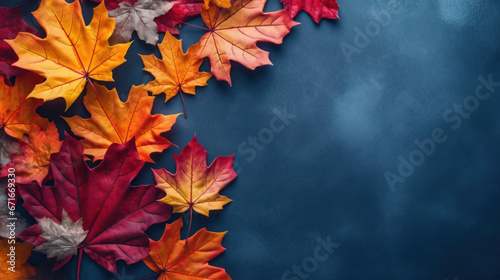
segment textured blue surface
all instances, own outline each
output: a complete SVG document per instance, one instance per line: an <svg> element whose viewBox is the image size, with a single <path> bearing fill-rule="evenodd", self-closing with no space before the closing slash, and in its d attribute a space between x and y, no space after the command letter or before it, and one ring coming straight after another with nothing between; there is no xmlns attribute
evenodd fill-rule
<svg viewBox="0 0 500 280"><path fill-rule="evenodd" d="M251 71L233 62L233 86L211 79L208 86L197 90L197 97L185 96L189 118L179 118L168 138L177 145L153 157L158 164L146 166L175 170L172 154L178 154L196 132L199 141L209 152L209 161L218 155L236 154L239 178L221 193L235 201L207 218L196 214L194 228L206 227L213 231L229 231L222 243L228 250L211 263L226 268L232 279L243 280L257 279L388 280L500 279L500 145L500 86L474 108L474 95L480 76L500 82L500 2L492 0L383 0L341 1L341 21L324 20L317 26L306 13L301 13L295 20L301 22L285 39L282 45L259 44L269 52L275 67L267 66ZM155 46L147 46L134 35L135 41L128 53L127 62L114 71L116 84L123 101L132 83L138 85L150 80L137 54L157 53ZM84 256L82 279L139 279L152 273L144 264L119 265L120 274L129 274L132 278L117 278ZM329 237L340 245L323 261L313 261L319 240ZM161 96L155 101L155 113L177 113L183 111L179 96L165 105ZM187 26L180 29L185 47L199 40L204 31ZM437 133L434 151L419 152L415 141L431 138ZM257 144L262 150L249 147L249 137L267 137L271 127L275 130L268 144ZM282 131L280 121L273 121L276 111L294 115ZM417 162L422 154L424 163L407 170L397 171L401 161ZM146 168L136 183L153 183L151 171ZM386 171L402 177L391 189L385 177ZM74 280L77 261L75 257L64 269ZM147 232L156 239L162 234L163 226L156 226ZM271 0L266 7L268 11L280 9L279 0ZM373 36L367 40L359 39L358 31L367 29ZM349 46L356 51L347 58L341 49ZM378 31L374 20L385 16L383 26ZM468 107L461 116L454 104L464 104ZM35 9L35 1L27 1L26 12ZM81 99L67 115L80 111ZM292 271L294 265L303 266L301 275ZM13 5L22 1L0 1L2 5ZM484 85L479 92L483 96L489 92ZM63 107L55 102L49 106ZM87 6L86 16L92 15Z"/></svg>

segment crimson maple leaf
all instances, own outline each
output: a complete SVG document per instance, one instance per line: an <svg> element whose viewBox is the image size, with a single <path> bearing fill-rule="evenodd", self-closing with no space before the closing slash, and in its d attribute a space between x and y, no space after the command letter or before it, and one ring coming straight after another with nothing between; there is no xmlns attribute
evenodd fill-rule
<svg viewBox="0 0 500 280"><path fill-rule="evenodd" d="M0 20L0 75L4 76L6 84L10 84L9 79L14 76L17 76L27 71L25 70L11 65L19 59L12 47L3 40L8 39L14 39L19 32L29 32L38 35L37 31L26 23L23 19L22 9L21 5L18 6L9 8L5 7L0 7L0 13L2 16Z"/></svg>
<svg viewBox="0 0 500 280"><path fill-rule="evenodd" d="M322 18L335 19L339 19L338 10L339 6L336 0L281 0L284 8L290 15L293 19L300 11L306 11L313 19L318 24Z"/></svg>
<svg viewBox="0 0 500 280"><path fill-rule="evenodd" d="M33 184L19 185L21 195L24 200L23 207L36 219L48 218L61 225L63 221L63 210L67 213L73 222L82 219L83 223L83 231L89 231L83 242L76 246L81 261L83 252L109 271L116 273L116 260L124 260L128 265L137 262L148 255L148 238L144 231L153 224L164 222L170 218L171 207L157 200L163 196L161 192L152 185L140 186L132 186L131 182L137 175L143 166L145 161L140 160L133 140L120 145L114 144L110 146L101 163L95 168L89 168L84 161L82 144L67 134L59 152L51 156L51 174L54 180L54 186ZM37 246L45 242L44 238L40 237L42 231L39 225L34 225L21 233L20 238ZM73 254L58 260L54 269L58 269L71 259Z"/></svg>
<svg viewBox="0 0 500 280"><path fill-rule="evenodd" d="M158 17L154 20L157 24L157 28L159 32L168 32L172 34L179 34L179 31L177 27L184 23L190 19L196 17L201 13L203 2L203 0L180 0L175 2L175 3L171 10L164 15Z"/></svg>

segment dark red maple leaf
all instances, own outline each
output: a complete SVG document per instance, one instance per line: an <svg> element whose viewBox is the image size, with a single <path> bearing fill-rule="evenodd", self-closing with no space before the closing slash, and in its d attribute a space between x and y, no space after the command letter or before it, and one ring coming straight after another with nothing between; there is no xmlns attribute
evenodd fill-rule
<svg viewBox="0 0 500 280"><path fill-rule="evenodd" d="M18 60L18 57L10 45L5 42L5 39L14 39L19 32L29 32L38 35L37 31L26 23L23 19L22 9L21 5L9 8L7 7L0 7L0 15L2 15L0 21L0 74L4 77L7 84L11 85L9 79L14 76L17 76L27 71L17 67L13 67L12 64Z"/></svg>
<svg viewBox="0 0 500 280"><path fill-rule="evenodd" d="M157 28L159 32L168 32L172 34L179 34L179 31L176 27L180 25L190 19L200 14L202 9L203 1L201 0L178 0L174 5L171 10L164 15L156 18L155 21L157 24Z"/></svg>
<svg viewBox="0 0 500 280"><path fill-rule="evenodd" d="M301 10L306 11L313 19L318 24L322 18L335 19L339 19L338 10L339 6L336 0L280 0L283 4L284 9L289 13L290 17L294 18Z"/></svg>
<svg viewBox="0 0 500 280"><path fill-rule="evenodd" d="M95 168L90 169L84 161L82 144L67 134L59 152L52 155L50 169L54 182L54 186L45 185L41 187L36 184L19 185L21 195L24 200L23 206L33 217L39 221L43 218L48 218L58 224L62 223L64 210L74 222L81 218L83 222L83 230L89 231L83 242L76 246L80 259L83 252L109 271L116 273L116 260L124 260L128 265L137 262L148 255L149 240L144 231L153 224L167 221L170 217L172 208L157 200L163 197L163 193L152 185L140 186L132 186L131 182L137 175L145 163L140 160L133 140L120 145L114 144L110 146L101 163ZM39 235L43 232L38 223L21 233L20 238L37 246L47 241ZM54 269L58 269L72 258L71 254L58 260Z"/></svg>

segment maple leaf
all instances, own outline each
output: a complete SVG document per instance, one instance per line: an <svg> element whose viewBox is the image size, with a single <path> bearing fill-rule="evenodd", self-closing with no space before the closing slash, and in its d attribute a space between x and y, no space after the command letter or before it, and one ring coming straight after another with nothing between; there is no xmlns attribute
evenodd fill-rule
<svg viewBox="0 0 500 280"><path fill-rule="evenodd" d="M157 25L157 32L169 32L172 34L180 34L176 27L182 23L200 14L204 1L205 0L179 0L177 1L172 1L174 4L172 8L165 14L155 18L154 20ZM110 11L114 10L119 8L120 3L127 3L133 5L139 0L107 0L105 1L106 8ZM91 0L91 1L99 3L103 2L102 0Z"/></svg>
<svg viewBox="0 0 500 280"><path fill-rule="evenodd" d="M135 29L139 38L149 44L153 45L157 43L158 39L157 24L154 22L154 18L163 15L169 11L175 3L162 0L140 0L133 5L127 2L123 2L119 3L119 8L109 11L109 15L114 18L116 18L116 26L114 31L108 42L112 44L129 42Z"/></svg>
<svg viewBox="0 0 500 280"><path fill-rule="evenodd" d="M322 18L335 19L339 19L338 10L339 6L336 0L281 0L284 8L290 15L293 18L302 10L307 12L313 19L318 24Z"/></svg>
<svg viewBox="0 0 500 280"><path fill-rule="evenodd" d="M191 237L186 240L180 240L180 231L183 225L182 219L179 219L171 224L166 224L165 230L162 236L158 241L150 240L150 255L143 259L144 263L152 270L160 274L158 280L175 279L175 280L204 279L230 280L231 279L224 269L217 267L211 266L207 263L225 251L221 244L223 238L226 232L218 233L208 231L204 228L200 230Z"/></svg>
<svg viewBox="0 0 500 280"><path fill-rule="evenodd" d="M0 279L11 280L27 280L32 278L35 274L35 270L27 261L31 254L32 250L32 245L28 243L19 243L17 239L8 239L0 238ZM11 251L11 246L15 246L15 259L14 272L10 271L11 264L9 264ZM15 240L15 245L10 243L10 240Z"/></svg>
<svg viewBox="0 0 500 280"><path fill-rule="evenodd" d="M19 153L21 152L18 140L14 138L9 136L5 133L1 133L0 138L0 167L2 167L8 164L11 160L11 154L14 153Z"/></svg>
<svg viewBox="0 0 500 280"><path fill-rule="evenodd" d="M19 212L15 211L13 216L11 215L11 211L9 210L8 199L6 188L8 182L6 178L2 178L4 179L0 179L0 205L3 207L0 207L0 237L8 238L10 236L10 232L9 223L13 221L8 218L16 218L15 234L17 235L27 228L29 225L26 220Z"/></svg>
<svg viewBox="0 0 500 280"><path fill-rule="evenodd" d="M16 182L23 184L29 183L35 181L41 184L44 179L48 174L51 154L58 152L62 143L59 139L59 134L57 128L53 123L49 123L46 130L34 125L29 134L29 143L24 142L20 142L20 152L15 152L11 154L12 161L0 170L0 177L7 176L9 168L14 168L16 171Z"/></svg>
<svg viewBox="0 0 500 280"><path fill-rule="evenodd" d="M135 143L141 159L146 161L153 162L149 154L155 152L160 152L174 144L163 138L160 134L170 130L178 115L151 115L150 113L153 105L154 97L148 96L148 92L141 87L132 86L128 98L127 102L121 102L115 89L110 91L104 86L96 85L95 91L89 87L83 101L85 106L91 115L90 119L84 119L79 116L75 116L70 118L64 118L76 135L84 137L83 144L85 148L85 153L94 157L94 160L102 159L106 150L111 144L116 143L121 144L135 138Z"/></svg>
<svg viewBox="0 0 500 280"><path fill-rule="evenodd" d="M7 39L12 39L16 37L19 32L27 32L35 34L38 34L35 29L30 26L23 20L22 7L21 5L9 8L7 7L0 7L0 13L2 16L0 20L0 74L4 77L5 81L4 82L10 85L10 78L24 73L26 70L11 65L19 59L14 51L4 40Z"/></svg>
<svg viewBox="0 0 500 280"><path fill-rule="evenodd" d="M157 28L159 32L168 32L171 34L179 34L178 26L192 18L198 16L201 12L203 0L180 0L174 2L172 9L164 15L155 18L155 22L157 23Z"/></svg>
<svg viewBox="0 0 500 280"><path fill-rule="evenodd" d="M151 185L141 186L132 186L131 182L137 175L145 163L140 160L133 141L121 145L115 144L110 146L101 163L92 169L85 164L82 144L66 134L60 152L51 156L51 174L54 180L54 186L45 185L41 187L34 183L25 185L20 184L19 190L24 202L23 206L26 211L37 220L48 218L62 225L63 208L67 213L72 221L77 221L81 218L84 231L88 231L86 238L78 246L79 256L85 253L103 267L116 274L116 260L123 260L128 264L133 264L148 255L148 239L144 231L153 224L164 222L170 218L171 208L163 203L157 201L162 195L160 191ZM40 225L36 224L19 235L20 238L37 246L45 242ZM55 269L59 268L71 259L72 254L56 263Z"/></svg>
<svg viewBox="0 0 500 280"><path fill-rule="evenodd" d="M265 13L262 11L267 0L235 0L230 9L222 9L212 4L209 9L203 9L201 14L202 18L209 30L200 40L200 48L199 55L201 58L208 57L211 64L211 72L217 79L226 81L231 85L230 71L231 67L230 60L235 61L252 70L259 66L272 64L268 57L269 53L257 47L256 42L268 42L276 44L281 44L284 36L289 33L290 29L299 23L293 21L285 10L277 11L278 12Z"/></svg>
<svg viewBox="0 0 500 280"><path fill-rule="evenodd" d="M29 96L42 99L46 101L62 97L66 102L66 110L76 100L83 90L87 81L93 85L91 79L102 81L114 81L112 75L112 69L125 62L124 57L131 43L109 46L108 39L115 28L115 20L108 17L106 7L102 3L95 8L92 20L88 26L85 25L79 0L69 4L64 0L42 0L39 9L32 13L47 34L46 38L42 39L32 34L21 32L15 39L7 41L20 58L14 65L35 72L46 78L44 82L36 86Z"/></svg>
<svg viewBox="0 0 500 280"><path fill-rule="evenodd" d="M217 6L221 8L230 8L231 6L231 0L204 0L204 7L205 9L209 9L211 3L216 5Z"/></svg>
<svg viewBox="0 0 500 280"><path fill-rule="evenodd" d="M73 222L65 210L63 208L61 223L56 222L49 218L42 218L37 221L41 231L40 237L41 237L47 240L43 243L34 248L34 250L45 254L50 258L56 257L59 260L63 259L70 255L77 255L77 246L86 238L88 231L83 231L83 223L81 217L78 221Z"/></svg>
<svg viewBox="0 0 500 280"><path fill-rule="evenodd" d="M8 86L3 79L0 79L0 130L3 129L0 133L5 133L19 140L23 140L23 136L31 131L34 125L40 125L44 127L50 122L38 115L35 111L37 107L43 103L42 100L38 100L33 98L26 99L28 95L35 86L36 82L41 82L42 78L32 73L28 72L18 77L17 76L15 84L13 87Z"/></svg>
<svg viewBox="0 0 500 280"><path fill-rule="evenodd" d="M171 34L166 33L162 43L157 45L163 60L157 59L153 54L149 55L140 55L145 66L144 70L150 72L156 79L147 84L144 88L156 95L165 93L166 97L165 102L173 97L181 90L186 93L195 95L195 86L207 86L207 80L211 78L212 74L204 72L199 72L199 68L202 62L202 60L196 56L199 48L198 43L189 47L188 51L184 54L182 48L182 40L177 40ZM186 117L185 104L184 106L184 113ZM185 100L182 98L183 104Z"/></svg>
<svg viewBox="0 0 500 280"><path fill-rule="evenodd" d="M232 200L217 193L237 177L233 169L233 161L234 155L227 157L219 156L207 168L206 161L207 151L198 143L195 136L191 141L181 152L178 156L173 155L177 168L176 173L172 174L164 169L153 170L156 182L156 187L167 193L160 201L173 206L173 213L181 213L190 210L190 216L192 220L192 210L209 217L209 211L221 209L226 204L232 201Z"/></svg>

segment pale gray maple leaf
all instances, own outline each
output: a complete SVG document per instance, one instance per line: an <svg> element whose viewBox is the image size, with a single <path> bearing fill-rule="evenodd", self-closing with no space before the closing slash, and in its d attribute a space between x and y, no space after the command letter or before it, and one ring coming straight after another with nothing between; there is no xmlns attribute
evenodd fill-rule
<svg viewBox="0 0 500 280"><path fill-rule="evenodd" d="M16 211L13 212L14 215L10 215L10 212L8 208L8 203L6 189L7 182L7 178L2 178L0 181L0 236L6 238L10 237L10 230L9 225L13 222L15 222L15 232L16 236L27 228L29 227L29 225L25 218L19 213ZM14 220L8 220L8 218L17 218Z"/></svg>
<svg viewBox="0 0 500 280"><path fill-rule="evenodd" d="M11 160L11 153L21 153L20 147L17 139L14 138L9 136L3 131L1 131L0 142L0 167L2 167L9 163Z"/></svg>
<svg viewBox="0 0 500 280"><path fill-rule="evenodd" d="M86 238L88 231L83 231L83 222L81 218L74 223L64 209L63 211L62 220L61 224L58 223L49 218L43 218L38 220L38 224L42 232L39 237L41 237L47 240L47 241L38 246L35 247L34 250L45 254L50 258L55 257L60 260L72 254L77 255L77 246Z"/></svg>
<svg viewBox="0 0 500 280"><path fill-rule="evenodd" d="M137 31L138 37L147 43L153 45L157 43L158 39L157 25L154 21L154 18L166 14L172 7L175 3L164 0L140 0L133 5L127 2L120 2L118 8L109 12L110 17L116 18L116 24L115 29L109 41L112 45L127 42L131 39L133 31Z"/></svg>

